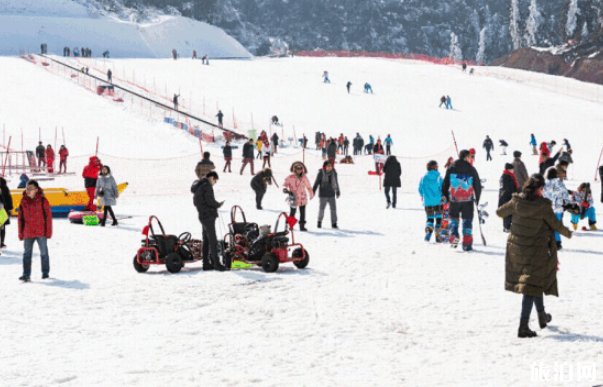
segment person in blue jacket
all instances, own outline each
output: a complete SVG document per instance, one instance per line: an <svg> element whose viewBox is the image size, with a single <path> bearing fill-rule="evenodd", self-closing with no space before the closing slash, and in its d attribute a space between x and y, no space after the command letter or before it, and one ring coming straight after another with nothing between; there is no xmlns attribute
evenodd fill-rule
<svg viewBox="0 0 603 387"><path fill-rule="evenodd" d="M386 147L386 155L391 155L391 145L393 145L393 141L390 134L388 134L384 141L384 143Z"/></svg>
<svg viewBox="0 0 603 387"><path fill-rule="evenodd" d="M438 170L438 163L434 160L430 160L427 165L427 172L421 180L419 186L419 190L425 209L427 220L425 230L425 241L429 242L435 228L436 236L436 242L439 243L443 241L440 236L441 231L442 215L443 210L442 199L442 188L443 180Z"/></svg>
<svg viewBox="0 0 603 387"><path fill-rule="evenodd" d="M537 146L537 142L534 134L531 134L531 139L529 144L533 147L533 155L538 155L538 154L536 146Z"/></svg>

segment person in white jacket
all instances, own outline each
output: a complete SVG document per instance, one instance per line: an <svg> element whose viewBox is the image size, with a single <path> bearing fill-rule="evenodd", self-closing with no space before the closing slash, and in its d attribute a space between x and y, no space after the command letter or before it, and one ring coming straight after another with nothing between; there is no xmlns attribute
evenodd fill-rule
<svg viewBox="0 0 603 387"><path fill-rule="evenodd" d="M553 167L551 167L546 170L545 175L546 180L545 183L545 187L543 193L543 197L551 200L554 212L559 220L559 221L563 222L563 215L565 210L565 206L574 202L571 198L569 192L565 186L562 179L558 177L557 170ZM555 231L555 236L558 250L562 249L560 235Z"/></svg>

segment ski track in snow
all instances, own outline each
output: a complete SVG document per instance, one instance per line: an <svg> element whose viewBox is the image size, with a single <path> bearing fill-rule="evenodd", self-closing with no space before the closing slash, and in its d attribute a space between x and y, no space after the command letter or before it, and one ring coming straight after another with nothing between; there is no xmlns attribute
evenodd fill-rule
<svg viewBox="0 0 603 387"><path fill-rule="evenodd" d="M475 253L454 252L449 246L423 243L424 213L415 187L404 187L398 198L398 209L386 210L383 191L342 187L342 197L337 201L340 230L331 230L328 210L320 230L315 227L319 200L313 199L307 207L309 233L294 234L312 256L306 271L285 263L272 275L258 268L221 273L201 271L201 263L192 264L175 276L155 265L145 274L137 274L131 264L143 237L140 232L151 214L158 216L168 234L190 231L198 239L202 231L186 185L180 195L155 196L123 194L115 208L117 215L132 215L117 227L88 227L69 224L66 219L56 219L50 249L51 279L41 281L39 254L34 252L31 283L20 284L22 243L17 240L16 219L7 228L7 248L0 257L0 281L5 295L0 320L0 385L15 386L431 386L536 386L531 381L533 363L597 363L601 376L603 333L600 278L603 268L602 233L577 232L560 253L559 298L545 297L545 305L553 322L534 339L516 339L522 297L503 290L506 235L495 213L499 175L511 156L501 157L495 144L494 162L486 163L481 144L485 135L510 142L508 153L520 148L529 171L535 171L536 157L529 155L529 133L534 132L539 141L568 137L574 148L575 165L570 170L570 188L591 179L599 149L596 123L603 118L600 106L519 85L485 77L468 78L452 68L369 59L289 59L282 61L224 62L211 66L211 77L183 62L131 60L117 64L179 86L193 88L202 83L229 110L230 104L269 116L269 111L305 129L312 144L314 129L323 128L328 134L355 133L392 134L397 154L432 152L449 146L449 129L454 127L460 148L476 147L479 175L487 180L484 197L491 215L484 229L489 245L481 246L475 223ZM0 112L12 137L19 138L22 125L26 144L36 144L40 125L46 139L54 125L67 127L71 154L89 155L100 132L103 153L136 157L164 157L193 154L199 147L195 139L172 127L143 117L20 60L0 57L7 79L0 100ZM249 221L273 225L279 212L287 209L280 189L269 187L262 211L256 211L248 170L244 176L223 174L220 148L208 146L222 178L215 188L217 200L227 200L216 226L219 234L224 234L231 205L241 204ZM343 86L348 74L370 74L379 96L358 95L360 102L349 102ZM440 94L451 94L458 114L435 109ZM363 177L374 166L366 157L344 170L359 170ZM320 75L325 67L342 86L321 84ZM313 184L317 168L310 168L310 179ZM117 179L128 171L113 170ZM598 217L603 216L600 203L596 203ZM192 82L176 79L189 74ZM533 311L531 328L538 325Z"/></svg>

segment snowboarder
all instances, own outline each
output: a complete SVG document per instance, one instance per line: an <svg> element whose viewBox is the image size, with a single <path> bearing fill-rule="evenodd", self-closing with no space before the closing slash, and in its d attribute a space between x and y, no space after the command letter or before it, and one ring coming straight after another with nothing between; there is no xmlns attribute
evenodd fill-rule
<svg viewBox="0 0 603 387"><path fill-rule="evenodd" d="M352 83L349 80L346 85L347 91L349 95L350 91Z"/></svg>
<svg viewBox="0 0 603 387"><path fill-rule="evenodd" d="M178 111L178 109L179 101L178 101L180 94L174 94L173 100L174 110Z"/></svg>
<svg viewBox="0 0 603 387"><path fill-rule="evenodd" d="M427 220L425 230L425 241L429 242L435 229L436 236L435 240L437 244L443 242L441 235L441 228L443 207L442 202L442 190L443 180L438 170L438 164L436 160L432 160L427 163L427 172L421 179L418 189L425 209Z"/></svg>
<svg viewBox="0 0 603 387"><path fill-rule="evenodd" d="M323 82L326 83L331 83L329 76L328 71L324 71L322 76L323 78Z"/></svg>
<svg viewBox="0 0 603 387"><path fill-rule="evenodd" d="M531 139L529 144L532 146L533 150L533 155L538 155L537 148L536 150L537 142L535 138L535 136L532 132L531 137Z"/></svg>
<svg viewBox="0 0 603 387"><path fill-rule="evenodd" d="M48 144L45 152L46 154L47 171L51 174L54 173L54 165L55 153L50 144Z"/></svg>
<svg viewBox="0 0 603 387"><path fill-rule="evenodd" d="M200 179L204 177L211 171L215 169L215 165L214 164L210 159L210 154L209 152L205 152L204 151L202 160L196 165L195 169L195 173L198 179Z"/></svg>
<svg viewBox="0 0 603 387"><path fill-rule="evenodd" d="M446 97L446 109L449 109L453 110L453 107L451 102L451 98L448 94Z"/></svg>
<svg viewBox="0 0 603 387"><path fill-rule="evenodd" d="M501 148L501 155L507 155L506 152L506 148L508 147L508 143L503 139L500 139L499 141L499 145Z"/></svg>
<svg viewBox="0 0 603 387"><path fill-rule="evenodd" d="M223 149L223 153L225 162L225 166L223 172L225 173L227 168L228 168L228 172L231 173L232 149L230 142L226 142L226 143Z"/></svg>
<svg viewBox="0 0 603 387"><path fill-rule="evenodd" d="M512 199L513 194L520 192L519 185L517 180L513 172L514 168L513 164L507 163L505 165L505 169L500 179L499 199L498 203L498 207L500 207L508 202ZM510 231L512 219L512 216L507 216L503 218L503 232L507 233Z"/></svg>
<svg viewBox="0 0 603 387"><path fill-rule="evenodd" d="M513 163L514 169L514 173L518 183L520 191L523 186L529 177L527 170L525 165L521 159L522 153L519 151L514 151L513 153L514 159Z"/></svg>
<svg viewBox="0 0 603 387"><path fill-rule="evenodd" d="M250 138L247 143L244 144L243 149L242 155L243 159L243 163L240 172L241 176L247 164L250 164L251 175L254 175L254 156L253 143L253 139Z"/></svg>
<svg viewBox="0 0 603 387"><path fill-rule="evenodd" d="M574 203L569 195L569 193L563 182L562 178L558 176L557 169L551 167L546 170L546 176L545 187L543 192L543 196L551 201L553 210L559 222L563 223L563 215L566 208L570 208ZM558 251L562 249L561 239L559 232L555 231L555 238Z"/></svg>
<svg viewBox="0 0 603 387"><path fill-rule="evenodd" d="M110 166L104 165L101 170L101 174L100 174L96 184L96 194L98 198L98 202L99 206L103 206L103 218L100 223L100 226L104 227L106 222L108 213L110 214L113 220L112 225L117 227L118 223L114 213L112 207L116 205L116 200L119 196L119 194L115 180L111 174Z"/></svg>
<svg viewBox="0 0 603 387"><path fill-rule="evenodd" d="M490 136L486 136L486 139L484 140L483 147L487 152L487 161L491 161L492 159L490 153L494 148L494 146L492 140L488 137Z"/></svg>
<svg viewBox="0 0 603 387"><path fill-rule="evenodd" d="M297 161L292 164L290 170L292 174L286 178L283 187L283 192L291 194L290 211L290 217L295 217L297 208L299 207L300 213L299 223L300 231L308 231L305 227L306 221L306 206L309 200L310 200L315 196L311 185L307 177L307 169L302 162Z"/></svg>
<svg viewBox="0 0 603 387"><path fill-rule="evenodd" d="M456 247L460 241L459 234L459 221L461 214L463 221L463 251L472 251L473 237L472 226L474 214L474 203L479 204L481 192L481 185L479 176L477 171L470 163L470 154L468 150L462 150L459 155L459 159L454 162L448 169L445 176L442 187L442 194L450 204L450 215L449 236L452 247Z"/></svg>
<svg viewBox="0 0 603 387"><path fill-rule="evenodd" d="M571 197L578 205L580 209L580 214L571 214L571 222L574 230L577 230L579 221L584 218L588 218L589 228L592 232L597 230L596 223L596 214L594 206L594 201L592 196L592 192L590 188L590 183L586 182L580 185L577 190L572 193Z"/></svg>
<svg viewBox="0 0 603 387"><path fill-rule="evenodd" d="M272 172L270 168L266 168L253 177L250 184L256 195L256 208L259 210L263 210L261 203L264 196L267 190L267 186L272 184Z"/></svg>
<svg viewBox="0 0 603 387"><path fill-rule="evenodd" d="M390 134L388 134L384 141L384 143L386 147L386 153L387 155L391 155L391 146L393 145L393 141Z"/></svg>
<svg viewBox="0 0 603 387"><path fill-rule="evenodd" d="M40 141L38 146L36 148L36 155L38 158L38 167L45 166L46 166L46 155L45 148L42 143L42 141Z"/></svg>
<svg viewBox="0 0 603 387"><path fill-rule="evenodd" d="M388 210L391 204L396 209L397 199L397 189L401 187L401 176L402 172L400 163L395 156L389 156L383 166L384 179L383 182L385 195L387 202L386 210L387 208ZM392 192L392 196L390 199L390 188Z"/></svg>
<svg viewBox="0 0 603 387"><path fill-rule="evenodd" d="M316 190L319 189L319 196L320 200L317 227L322 229L322 223L324 216L324 212L327 204L329 204L331 215L331 223L333 229L338 229L337 222L336 199L340 198L340 189L338 181L337 173L329 161L325 161L322 168L318 173L313 188L314 195L316 195Z"/></svg>
<svg viewBox="0 0 603 387"><path fill-rule="evenodd" d="M545 183L542 175L535 174L526 182L520 195L515 195L512 200L501 207L497 211L497 215L502 218L512 216L515 221L507 241L505 261L505 290L515 292L523 295L518 337L523 338L536 337L537 333L529 329L529 320L532 308L535 303L540 327L545 328L552 319L551 315L545 312L542 294L558 296L557 279L557 250L550 240L550 234L553 230L562 234L568 238L572 237L572 233L557 220L548 200L543 199L542 194Z"/></svg>
<svg viewBox="0 0 603 387"><path fill-rule="evenodd" d="M112 73L111 69L108 69L107 74L107 79L109 83L112 83Z"/></svg>
<svg viewBox="0 0 603 387"><path fill-rule="evenodd" d="M68 150L65 145L61 145L59 152L60 160L59 170L59 174L60 174L62 170L64 174L66 171L67 158L69 154Z"/></svg>
<svg viewBox="0 0 603 387"><path fill-rule="evenodd" d="M441 106L443 105L447 108L446 106L447 100L446 96L444 94L440 99L440 103L439 108L443 107Z"/></svg>
<svg viewBox="0 0 603 387"><path fill-rule="evenodd" d="M221 129L223 126L223 118L224 114L223 114L220 109L216 115L216 116L218 119L218 125Z"/></svg>
<svg viewBox="0 0 603 387"><path fill-rule="evenodd" d="M371 85L368 82L364 84L364 92L367 93L370 91L371 95L373 92Z"/></svg>
<svg viewBox="0 0 603 387"><path fill-rule="evenodd" d="M89 160L89 164L84 167L83 171L82 176L85 180L85 186L89 200L84 210L87 211L96 211L96 206L94 206L95 190L98 177L102 167L101 161L96 156L92 156Z"/></svg>
<svg viewBox="0 0 603 387"><path fill-rule="evenodd" d="M18 209L18 237L20 241L24 241L23 268L23 275L18 279L24 282L29 282L31 273L31 262L34 242L37 242L40 251L42 274L42 279L49 279L49 258L47 240L52 237L53 227L51 207L42 190L39 186L36 180L29 180Z"/></svg>
<svg viewBox="0 0 603 387"><path fill-rule="evenodd" d="M217 202L214 195L213 187L217 182L219 178L216 172L212 170L207 176L197 180L193 184L190 191L194 194L193 199L194 204L198 212L198 217L203 229L202 254L203 265L202 267L204 271L211 270L224 271L228 269L220 263L218 253L218 243L215 226L215 222L218 217L218 210L225 202Z"/></svg>

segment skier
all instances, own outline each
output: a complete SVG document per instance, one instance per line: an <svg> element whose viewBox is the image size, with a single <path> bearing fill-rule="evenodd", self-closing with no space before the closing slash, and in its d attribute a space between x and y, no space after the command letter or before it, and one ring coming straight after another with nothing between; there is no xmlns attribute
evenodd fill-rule
<svg viewBox="0 0 603 387"><path fill-rule="evenodd" d="M267 186L272 184L272 172L270 168L266 168L253 177L251 181L251 188L255 191L256 197L256 208L259 210L263 210L261 203L264 196L267 190Z"/></svg>
<svg viewBox="0 0 603 387"><path fill-rule="evenodd" d="M440 103L439 108L443 107L441 106L443 105L447 108L446 106L447 100L446 96L444 94L440 99Z"/></svg>
<svg viewBox="0 0 603 387"><path fill-rule="evenodd" d="M499 142L499 144L501 148L501 155L507 155L506 152L506 148L508 147L508 143L503 139L500 139Z"/></svg>
<svg viewBox="0 0 603 387"><path fill-rule="evenodd" d="M180 95L178 94L174 94L173 100L174 110L178 111L178 106L179 104L178 99Z"/></svg>
<svg viewBox="0 0 603 387"><path fill-rule="evenodd" d="M250 138L247 143L244 144L243 149L242 155L243 159L243 163L240 172L241 176L247 164L250 164L251 175L254 175L254 158L253 143L253 139Z"/></svg>
<svg viewBox="0 0 603 387"><path fill-rule="evenodd" d="M216 116L218 119L218 125L221 129L223 126L223 118L224 114L223 114L220 109L216 115Z"/></svg>
<svg viewBox="0 0 603 387"><path fill-rule="evenodd" d="M514 168L513 168L515 176L517 180L520 191L526 181L528 180L529 176L525 165L521 159L522 153L519 151L514 151L513 153L514 159L513 164Z"/></svg>
<svg viewBox="0 0 603 387"><path fill-rule="evenodd" d="M349 80L346 85L347 90L348 94L350 93L350 89L352 84Z"/></svg>
<svg viewBox="0 0 603 387"><path fill-rule="evenodd" d="M211 171L207 176L195 181L191 187L191 191L194 195L193 202L198 212L198 217L203 229L202 254L203 265L202 267L204 271L211 270L224 271L228 269L220 263L218 253L218 243L215 226L215 222L218 217L218 210L224 203L224 201L218 203L215 199L213 187L218 181L218 175L215 171Z"/></svg>
<svg viewBox="0 0 603 387"><path fill-rule="evenodd" d="M225 174L228 167L228 172L231 173L232 149L232 148L229 141L227 141L223 149L223 153L225 162L225 166L223 171Z"/></svg>
<svg viewBox="0 0 603 387"><path fill-rule="evenodd" d="M308 231L305 227L306 221L306 206L309 200L310 200L315 196L311 185L307 177L307 169L302 162L297 161L292 164L290 170L292 174L286 178L283 187L283 192L291 194L293 199L290 203L290 217L295 217L297 208L299 207L300 213L299 223L300 231Z"/></svg>
<svg viewBox="0 0 603 387"><path fill-rule="evenodd" d="M370 91L371 95L373 92L371 85L368 82L364 84L364 92L367 93Z"/></svg>
<svg viewBox="0 0 603 387"><path fill-rule="evenodd" d="M441 238L441 228L443 207L442 202L442 190L443 180L438 170L438 166L437 161L432 160L427 163L427 172L421 179L418 189L426 212L427 220L425 230L425 241L429 242L435 229L436 236L435 239L437 244L443 242Z"/></svg>
<svg viewBox="0 0 603 387"><path fill-rule="evenodd" d="M457 247L460 240L459 235L459 221L461 213L463 220L463 240L462 242L464 251L471 251L473 242L472 225L474 214L474 200L476 205L479 204L481 192L481 185L479 176L477 171L470 163L470 154L468 150L461 150L459 157L448 169L445 176L442 187L442 194L450 204L450 215L449 236L452 247Z"/></svg>
<svg viewBox="0 0 603 387"><path fill-rule="evenodd" d="M557 281L557 251L554 244L550 243L550 235L553 230L562 234L568 238L572 237L571 232L556 219L548 200L543 199L542 192L545 184L543 176L535 173L524 185L522 194L513 196L512 200L497 210L497 215L502 218L512 216L515 221L507 241L505 261L505 290L515 292L523 295L520 323L517 337L524 338L536 337L537 333L529 329L529 320L532 308L535 303L540 327L544 329L553 318L544 311L543 294L558 296Z"/></svg>
<svg viewBox="0 0 603 387"><path fill-rule="evenodd" d="M210 171L215 170L215 166L214 164L210 159L210 154L209 152L205 152L204 151L202 160L196 165L195 169L195 173L198 179L200 179L206 176Z"/></svg>
<svg viewBox="0 0 603 387"><path fill-rule="evenodd" d="M94 206L95 190L98 176L101 170L102 166L101 161L96 156L92 156L89 160L89 164L84 167L83 171L82 176L85 180L85 186L89 200L84 210L91 211L96 211L96 206Z"/></svg>
<svg viewBox="0 0 603 387"><path fill-rule="evenodd" d="M451 98L448 94L446 97L446 109L449 109L453 110L453 107L451 102Z"/></svg>
<svg viewBox="0 0 603 387"><path fill-rule="evenodd" d="M577 230L579 221L584 218L588 218L589 228L592 231L597 231L596 222L596 214L594 206L594 201L592 196L592 192L590 188L590 183L586 182L580 185L577 190L572 192L571 198L579 205L580 213L571 215L571 222L574 230Z"/></svg>
<svg viewBox="0 0 603 387"><path fill-rule="evenodd" d="M532 146L533 150L533 155L538 155L537 148L536 150L537 142L535 138L535 136L532 132L531 137L531 139L529 144Z"/></svg>
<svg viewBox="0 0 603 387"><path fill-rule="evenodd" d="M393 141L390 134L388 134L384 141L384 143L386 147L386 153L387 155L391 155L391 146L393 145Z"/></svg>
<svg viewBox="0 0 603 387"><path fill-rule="evenodd" d="M332 164L330 165L334 167L336 158L337 150L336 140L334 139L330 139L326 150L328 161Z"/></svg>
<svg viewBox="0 0 603 387"><path fill-rule="evenodd" d="M337 173L329 161L325 161L322 168L318 173L313 188L314 195L316 195L316 190L319 189L319 196L320 200L317 227L322 229L322 223L324 216L324 212L327 204L329 204L331 215L332 229L338 229L337 222L336 199L340 198L340 190L337 175Z"/></svg>
<svg viewBox="0 0 603 387"><path fill-rule="evenodd" d="M109 83L112 83L112 73L111 69L108 69L107 74L107 79Z"/></svg>
<svg viewBox="0 0 603 387"><path fill-rule="evenodd" d="M487 161L492 160L490 153L494 148L494 146L492 140L488 137L490 136L486 136L486 139L484 140L483 147L487 152Z"/></svg>
<svg viewBox="0 0 603 387"><path fill-rule="evenodd" d="M50 174L54 173L54 165L55 153L50 144L48 144L45 152L46 154L47 170Z"/></svg>
<svg viewBox="0 0 603 387"><path fill-rule="evenodd" d="M517 180L513 172L514 168L513 164L507 163L505 165L505 169L500 179L499 199L498 203L498 207L501 207L512 199L513 194L520 192L520 188ZM503 218L503 232L507 233L510 231L512 219L510 215Z"/></svg>
<svg viewBox="0 0 603 387"><path fill-rule="evenodd" d="M111 174L110 168L106 165L104 165L101 170L101 174L100 174L96 184L96 194L98 198L98 204L103 207L103 218L100 223L100 226L104 227L106 222L108 213L110 214L113 220L112 225L117 227L118 223L114 213L112 207L116 205L116 200L119 196L119 194L115 180Z"/></svg>
<svg viewBox="0 0 603 387"><path fill-rule="evenodd" d="M330 82L328 71L324 70L326 71L324 71L322 76L324 80L322 81L325 83L331 83L331 80Z"/></svg>
<svg viewBox="0 0 603 387"><path fill-rule="evenodd" d="M60 174L63 169L65 174L66 172L67 157L70 155L69 154L68 150L65 145L61 145L59 152L60 159L59 172Z"/></svg>
<svg viewBox="0 0 603 387"><path fill-rule="evenodd" d="M42 143L42 141L40 141L38 146L36 148L36 155L38 159L38 167L43 166L41 165L46 166L46 157L45 148Z"/></svg>
<svg viewBox="0 0 603 387"><path fill-rule="evenodd" d="M389 209L390 205L393 205L393 208L396 208L397 198L397 190L401 185L401 176L402 172L400 163L395 156L389 156L383 166L384 180L383 182L385 195L387 201L387 205L386 209ZM392 192L392 198L390 198L390 188Z"/></svg>
<svg viewBox="0 0 603 387"><path fill-rule="evenodd" d="M551 167L546 170L546 178L545 187L543 192L543 196L551 201L553 210L558 220L563 224L563 216L565 209L569 209L573 207L574 203L569 195L569 193L563 182L562 178L558 176L557 169ZM556 239L557 251L562 249L561 239L559 233L560 232L555 232L555 241Z"/></svg>

